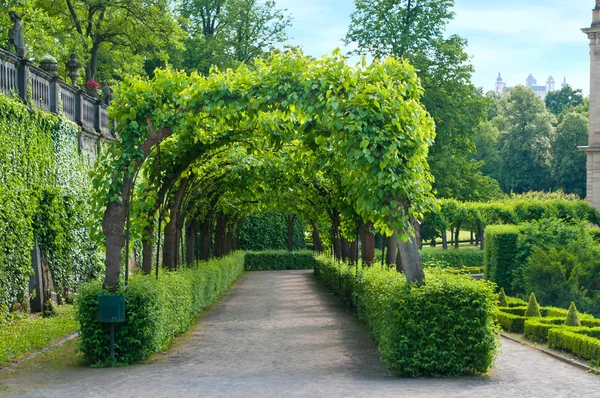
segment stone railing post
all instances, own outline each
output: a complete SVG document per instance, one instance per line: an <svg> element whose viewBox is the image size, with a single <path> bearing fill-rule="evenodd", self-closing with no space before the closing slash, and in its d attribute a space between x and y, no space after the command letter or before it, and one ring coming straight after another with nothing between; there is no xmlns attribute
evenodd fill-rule
<svg viewBox="0 0 600 398"><path fill-rule="evenodd" d="M23 59L17 66L17 90L20 97L27 105L31 105L29 103L27 91L29 83L29 69L30 63L27 59Z"/></svg>
<svg viewBox="0 0 600 398"><path fill-rule="evenodd" d="M79 89L75 95L76 100L75 103L75 118L74 122L81 126L82 126L83 114L83 90Z"/></svg>
<svg viewBox="0 0 600 398"><path fill-rule="evenodd" d="M101 117L100 113L101 111L100 107L101 101L100 99L97 99L94 105L94 128L98 133L102 134L101 131Z"/></svg>
<svg viewBox="0 0 600 398"><path fill-rule="evenodd" d="M49 86L50 101L50 111L54 113L59 113L60 93L60 89L59 78L56 74L52 79Z"/></svg>

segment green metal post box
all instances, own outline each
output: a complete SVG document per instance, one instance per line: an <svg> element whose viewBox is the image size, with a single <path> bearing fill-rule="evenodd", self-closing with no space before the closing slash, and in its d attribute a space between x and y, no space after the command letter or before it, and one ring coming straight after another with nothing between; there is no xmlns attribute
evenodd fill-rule
<svg viewBox="0 0 600 398"><path fill-rule="evenodd" d="M99 296L99 321L106 323L116 323L125 322L125 296Z"/></svg>

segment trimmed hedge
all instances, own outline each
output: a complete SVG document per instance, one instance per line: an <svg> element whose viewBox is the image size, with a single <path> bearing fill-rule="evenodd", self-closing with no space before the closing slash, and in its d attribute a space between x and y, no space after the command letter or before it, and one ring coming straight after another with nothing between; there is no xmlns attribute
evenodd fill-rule
<svg viewBox="0 0 600 398"><path fill-rule="evenodd" d="M289 252L289 251L282 250L279 251L246 252L245 259L245 271L277 270L311 269L313 269L315 265L314 252L306 250Z"/></svg>
<svg viewBox="0 0 600 398"><path fill-rule="evenodd" d="M129 279L129 286L119 288L116 294L126 296L126 321L116 326L115 352L117 364L130 364L145 359L153 353L166 349L171 343L174 337L188 329L199 312L216 302L244 272L244 253L239 252L227 257L202 263L197 267L184 268L174 272L163 271L157 281L154 276L136 275ZM76 315L80 325L80 348L87 363L101 366L112 364L109 354L110 332L109 325L98 322L98 296L110 294L103 289L100 282L92 282L82 289L76 302Z"/></svg>
<svg viewBox="0 0 600 398"><path fill-rule="evenodd" d="M426 285L408 284L404 275L395 271L384 270L379 267L361 268L351 267L344 263L337 263L328 257L318 256L315 274L345 302L355 306L359 318L365 322L370 333L376 342L383 361L393 373L403 376L417 377L424 376L452 376L467 373L484 373L492 366L498 346L493 318L496 297L490 284L478 282L469 277L448 274L444 272L426 270Z"/></svg>
<svg viewBox="0 0 600 398"><path fill-rule="evenodd" d="M555 328L548 331L548 343L549 347L567 350L583 358L590 360L600 360L600 339L589 336L568 328L565 327L561 328Z"/></svg>
<svg viewBox="0 0 600 398"><path fill-rule="evenodd" d="M496 283L499 288L504 288L506 292L512 292L513 270L517 268L517 247L519 232L519 227L510 225L493 225L486 227L485 232L484 269L485 278Z"/></svg>
<svg viewBox="0 0 600 398"><path fill-rule="evenodd" d="M564 327L564 318L558 318L555 317L551 318L530 318L525 320L524 327L524 336L533 341L542 342L546 342L548 338L548 334L549 330L559 327Z"/></svg>
<svg viewBox="0 0 600 398"><path fill-rule="evenodd" d="M484 263L483 257L484 251L477 249L460 249L438 250L432 250L425 248L420 251L424 263L429 261L442 262L447 264L451 267L481 267Z"/></svg>
<svg viewBox="0 0 600 398"><path fill-rule="evenodd" d="M244 221L239 231L239 242L241 250L250 251L277 250L283 250L287 249L288 230L285 213L273 212L269 211L250 215ZM306 248L303 226L299 218L294 219L292 243L293 250L300 250Z"/></svg>
<svg viewBox="0 0 600 398"><path fill-rule="evenodd" d="M528 318L524 316L511 314L498 309L495 310L494 315L496 321L502 329L508 332L519 333L524 333L524 323Z"/></svg>
<svg viewBox="0 0 600 398"><path fill-rule="evenodd" d="M527 307L525 306L514 306L512 307L499 307L499 310L506 313L513 314L511 315L525 316L525 311L526 313Z"/></svg>

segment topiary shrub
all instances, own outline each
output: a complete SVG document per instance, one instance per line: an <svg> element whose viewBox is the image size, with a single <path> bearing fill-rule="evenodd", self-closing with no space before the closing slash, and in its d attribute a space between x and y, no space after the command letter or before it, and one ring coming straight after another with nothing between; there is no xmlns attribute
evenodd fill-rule
<svg viewBox="0 0 600 398"><path fill-rule="evenodd" d="M501 307L508 307L508 303L506 294L505 293L504 288L501 288L498 297L498 305Z"/></svg>
<svg viewBox="0 0 600 398"><path fill-rule="evenodd" d="M581 323L579 318L577 309L574 303L572 302L571 302L564 324L568 326L577 326L575 327L581 326Z"/></svg>
<svg viewBox="0 0 600 398"><path fill-rule="evenodd" d="M525 311L525 316L528 317L541 317L540 307L539 303L538 303L534 293L532 292L530 296L526 312Z"/></svg>
<svg viewBox="0 0 600 398"><path fill-rule="evenodd" d="M162 271L158 280L153 276L135 275L129 279L129 285L120 287L116 294L126 296L126 322L116 325L115 354L117 363L130 364L144 359L153 353L166 349L170 344L175 336L187 330L199 312L216 302L244 272L244 256L240 251L230 256L200 264L199 267L186 268L173 272ZM110 336L109 324L100 323L98 319L98 296L111 294L97 281L84 286L76 300L76 316L80 326L80 348L87 363L100 366L112 364L109 354Z"/></svg>

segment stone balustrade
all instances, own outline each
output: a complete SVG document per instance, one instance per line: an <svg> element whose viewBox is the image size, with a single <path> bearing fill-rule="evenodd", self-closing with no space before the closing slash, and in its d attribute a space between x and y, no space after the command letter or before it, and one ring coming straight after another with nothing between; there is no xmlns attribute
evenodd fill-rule
<svg viewBox="0 0 600 398"><path fill-rule="evenodd" d="M84 134L81 139L82 147L84 141L95 141L102 138L110 140L114 140L112 125L108 118L107 109L108 105L100 100L89 95L79 87L72 85L34 65L28 60L22 59L4 49L0 49L0 91L9 96L17 96L31 107L54 113L61 113L81 127Z"/></svg>

